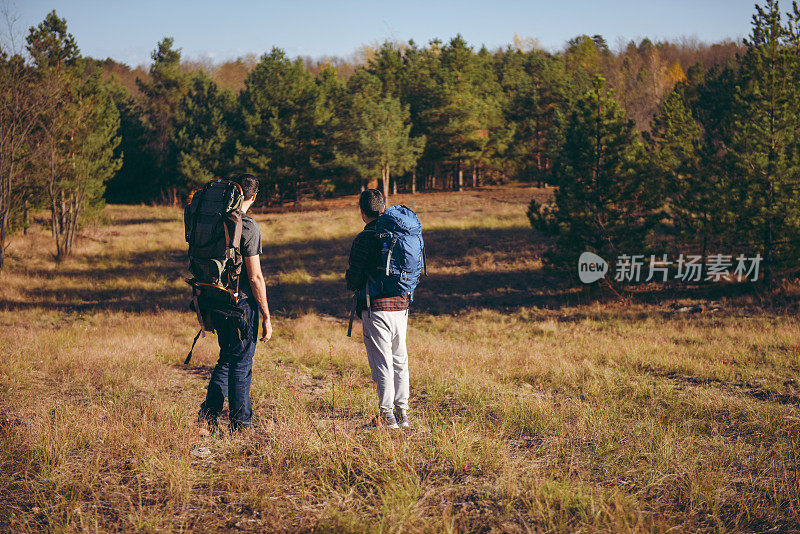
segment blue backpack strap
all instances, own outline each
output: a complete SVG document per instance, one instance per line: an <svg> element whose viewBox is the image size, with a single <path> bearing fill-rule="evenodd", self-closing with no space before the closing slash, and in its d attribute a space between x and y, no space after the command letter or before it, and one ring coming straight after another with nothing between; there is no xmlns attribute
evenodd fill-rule
<svg viewBox="0 0 800 534"><path fill-rule="evenodd" d="M385 270L385 274L387 277L390 276L390 264L393 250L396 244L398 239L393 236L391 244L388 250L386 263Z"/></svg>
<svg viewBox="0 0 800 534"><path fill-rule="evenodd" d="M418 237L420 242L422 254L423 270L424 275L427 276L427 263L425 249L424 242L423 242L421 234L420 233Z"/></svg>

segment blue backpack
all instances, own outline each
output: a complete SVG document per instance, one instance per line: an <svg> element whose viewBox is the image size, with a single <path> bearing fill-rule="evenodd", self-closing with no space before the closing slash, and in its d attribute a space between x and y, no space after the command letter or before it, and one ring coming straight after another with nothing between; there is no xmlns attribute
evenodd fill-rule
<svg viewBox="0 0 800 534"><path fill-rule="evenodd" d="M368 297L387 296L398 296L408 293L411 299L420 277L424 272L427 276L424 246L419 218L412 210L403 205L393 205L377 218L375 229L376 236L379 242L380 256L377 272L370 276L367 283Z"/></svg>

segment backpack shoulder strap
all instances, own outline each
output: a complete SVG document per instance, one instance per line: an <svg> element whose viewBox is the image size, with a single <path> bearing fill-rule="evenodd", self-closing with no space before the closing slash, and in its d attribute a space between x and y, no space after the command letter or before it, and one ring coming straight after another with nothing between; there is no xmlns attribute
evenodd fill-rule
<svg viewBox="0 0 800 534"><path fill-rule="evenodd" d="M194 210L192 214L191 230L190 235L189 245L190 251L193 247L197 225L197 220L199 212L199 208L203 201L206 193L209 187L211 182L210 182L203 187L193 196L192 200L193 202L196 195L197 199L197 205Z"/></svg>
<svg viewBox="0 0 800 534"><path fill-rule="evenodd" d="M230 180L215 180L216 182L221 183L227 184L227 186L233 188L238 189L238 191L243 197L243 191L241 187L237 182Z"/></svg>

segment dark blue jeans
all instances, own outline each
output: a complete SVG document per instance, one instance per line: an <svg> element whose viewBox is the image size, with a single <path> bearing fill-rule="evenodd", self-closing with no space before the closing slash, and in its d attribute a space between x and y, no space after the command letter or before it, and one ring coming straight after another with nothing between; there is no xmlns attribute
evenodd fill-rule
<svg viewBox="0 0 800 534"><path fill-rule="evenodd" d="M219 359L212 373L205 402L201 406L200 413L211 425L215 425L217 417L223 408L225 397L228 396L231 428L235 430L251 426L252 412L250 397L253 358L257 344L259 315L255 301L243 298L237 305L243 310L246 326L240 340L238 328L238 320L214 316L214 326L217 333L220 350Z"/></svg>

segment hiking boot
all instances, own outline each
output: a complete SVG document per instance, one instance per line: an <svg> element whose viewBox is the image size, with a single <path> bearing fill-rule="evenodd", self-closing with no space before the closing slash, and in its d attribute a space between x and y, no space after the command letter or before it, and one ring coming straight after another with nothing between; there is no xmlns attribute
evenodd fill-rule
<svg viewBox="0 0 800 534"><path fill-rule="evenodd" d="M368 423L361 428L365 429L381 427L392 429L398 429L400 428L393 414L385 414L379 413Z"/></svg>
<svg viewBox="0 0 800 534"><path fill-rule="evenodd" d="M229 427L231 433L247 434L251 434L255 432L255 430L252 424L242 424L236 421L231 421Z"/></svg>
<svg viewBox="0 0 800 534"><path fill-rule="evenodd" d="M213 414L209 412L205 409L205 405L203 404L200 409L198 415L197 421L201 426L201 432L204 430L211 434L215 434L219 430L219 426L217 418L217 414Z"/></svg>
<svg viewBox="0 0 800 534"><path fill-rule="evenodd" d="M397 420L399 424L399 427L404 428L410 428L411 426L410 419L408 415L407 410L397 409L396 412L397 416Z"/></svg>

